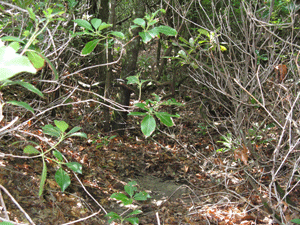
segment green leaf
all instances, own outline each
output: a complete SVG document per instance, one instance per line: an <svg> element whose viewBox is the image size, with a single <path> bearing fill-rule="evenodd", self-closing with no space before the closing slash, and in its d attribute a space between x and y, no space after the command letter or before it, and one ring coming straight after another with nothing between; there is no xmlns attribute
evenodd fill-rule
<svg viewBox="0 0 300 225"><path fill-rule="evenodd" d="M30 91L40 96L41 97L43 97L43 93L33 85L29 83L22 81L15 81L15 84L17 84L24 87L25 88Z"/></svg>
<svg viewBox="0 0 300 225"><path fill-rule="evenodd" d="M6 103L10 103L10 104L25 108L26 109L29 111L32 111L30 112L34 113L34 111L32 107L26 103L24 102L13 101L9 101Z"/></svg>
<svg viewBox="0 0 300 225"><path fill-rule="evenodd" d="M53 125L49 124L47 126L46 124L43 128L42 126L42 129L44 133L49 135L52 136L57 137L59 138L61 134L61 132L57 127L53 127Z"/></svg>
<svg viewBox="0 0 300 225"><path fill-rule="evenodd" d="M202 34L208 37L209 38L210 38L210 34L207 30L203 29L198 29L199 34L201 35Z"/></svg>
<svg viewBox="0 0 300 225"><path fill-rule="evenodd" d="M165 112L156 112L155 114L160 120L163 124L170 127L174 125L173 121L170 114Z"/></svg>
<svg viewBox="0 0 300 225"><path fill-rule="evenodd" d="M69 125L64 121L60 121L54 120L54 124L58 127L61 132L64 132L68 129Z"/></svg>
<svg viewBox="0 0 300 225"><path fill-rule="evenodd" d="M95 28L96 31L101 24L102 24L102 20L100 19L95 18L91 20L91 22L92 26Z"/></svg>
<svg viewBox="0 0 300 225"><path fill-rule="evenodd" d="M60 161L63 161L63 155L61 154L62 153L56 150L55 150L52 152L55 157Z"/></svg>
<svg viewBox="0 0 300 225"><path fill-rule="evenodd" d="M127 215L129 216L134 215L142 213L142 211L140 210L136 210L132 211L132 212Z"/></svg>
<svg viewBox="0 0 300 225"><path fill-rule="evenodd" d="M138 84L139 82L139 78L136 76L130 76L125 79L129 80L127 82L127 84Z"/></svg>
<svg viewBox="0 0 300 225"><path fill-rule="evenodd" d="M83 55L87 55L91 53L93 51L100 41L100 39L97 39L93 40L87 43L83 49L82 50L81 54Z"/></svg>
<svg viewBox="0 0 300 225"><path fill-rule="evenodd" d="M112 24L108 24L104 22L103 22L98 29L98 31L100 31L107 28L112 26Z"/></svg>
<svg viewBox="0 0 300 225"><path fill-rule="evenodd" d="M125 221L129 221L130 223L134 225L138 225L139 223L139 219L136 217L128 217L130 218L126 218Z"/></svg>
<svg viewBox="0 0 300 225"><path fill-rule="evenodd" d="M152 38L154 38L160 35L158 34L160 33L158 27L154 27L153 29L149 30L148 31L148 32Z"/></svg>
<svg viewBox="0 0 300 225"><path fill-rule="evenodd" d="M78 24L78 25L82 27L91 31L94 31L92 26L88 21L80 19L77 19L72 21Z"/></svg>
<svg viewBox="0 0 300 225"><path fill-rule="evenodd" d="M147 105L143 103L136 103L135 106L136 106L147 111L148 111L150 110L146 107Z"/></svg>
<svg viewBox="0 0 300 225"><path fill-rule="evenodd" d="M143 191L143 192L136 193L134 196L134 199L138 201L144 201L148 199L148 198L152 198L151 197L147 192Z"/></svg>
<svg viewBox="0 0 300 225"><path fill-rule="evenodd" d="M180 50L178 53L179 56L185 59L187 58L187 56L184 50Z"/></svg>
<svg viewBox="0 0 300 225"><path fill-rule="evenodd" d="M292 219L291 222L298 224L300 224L300 219Z"/></svg>
<svg viewBox="0 0 300 225"><path fill-rule="evenodd" d="M74 133L70 135L69 136L69 137L74 136L80 137L87 138L87 135L83 132L76 132L78 133Z"/></svg>
<svg viewBox="0 0 300 225"><path fill-rule="evenodd" d="M113 198L117 200L122 201L122 202L124 205L128 205L132 203L133 201L132 199L128 198L125 194L121 193L114 193L109 197L112 198Z"/></svg>
<svg viewBox="0 0 300 225"><path fill-rule="evenodd" d="M43 68L43 67L45 63L44 57L43 59L39 54L38 54L35 52L31 51L27 51L26 54L28 58L32 63L33 65L36 69L40 69Z"/></svg>
<svg viewBox="0 0 300 225"><path fill-rule="evenodd" d="M190 45L190 43L185 39L181 37L179 37L179 40L187 45Z"/></svg>
<svg viewBox="0 0 300 225"><path fill-rule="evenodd" d="M132 22L140 26L144 29L145 29L145 27L146 23L144 19L140 18L137 18Z"/></svg>
<svg viewBox="0 0 300 225"><path fill-rule="evenodd" d="M77 173L82 174L82 165L80 163L76 162L68 162L70 163L66 163L66 166L70 169Z"/></svg>
<svg viewBox="0 0 300 225"><path fill-rule="evenodd" d="M47 168L46 163L43 157L43 168L41 178L39 192L39 196L41 196L43 192L46 179L47 175Z"/></svg>
<svg viewBox="0 0 300 225"><path fill-rule="evenodd" d="M156 122L152 115L147 115L147 117L146 115L142 121L141 125L141 129L143 133L146 137L149 137L154 131L156 127Z"/></svg>
<svg viewBox="0 0 300 225"><path fill-rule="evenodd" d="M64 192L66 188L70 185L71 181L69 176L61 167L60 170L59 168L55 174L55 179L58 184L61 188L61 191Z"/></svg>
<svg viewBox="0 0 300 225"><path fill-rule="evenodd" d="M19 42L23 44L25 44L24 41L23 41L19 38L11 36L5 36L0 38L2 41L10 41Z"/></svg>
<svg viewBox="0 0 300 225"><path fill-rule="evenodd" d="M131 112L127 115L136 116L143 116L147 115L147 113L141 112Z"/></svg>
<svg viewBox="0 0 300 225"><path fill-rule="evenodd" d="M177 31L174 29L168 26L160 25L162 26L157 27L157 28L159 32L164 34L168 36L175 36L177 35Z"/></svg>
<svg viewBox="0 0 300 225"><path fill-rule="evenodd" d="M138 184L137 183L136 181L132 181L130 182L126 185L125 184L124 189L129 196L132 197L135 191L137 191L137 187L134 186Z"/></svg>
<svg viewBox="0 0 300 225"><path fill-rule="evenodd" d="M81 127L77 126L73 128L66 134L68 135L72 134L80 130L81 129L83 129Z"/></svg>
<svg viewBox="0 0 300 225"><path fill-rule="evenodd" d="M13 223L7 222L0 222L0 225L15 225Z"/></svg>
<svg viewBox="0 0 300 225"><path fill-rule="evenodd" d="M13 48L15 51L18 51L20 47L20 44L17 42L13 42L9 44L9 47Z"/></svg>
<svg viewBox="0 0 300 225"><path fill-rule="evenodd" d="M121 219L121 215L120 217L117 213L113 212L110 212L106 214L105 217L110 217L109 221L108 219L108 224L109 224L114 220L120 220Z"/></svg>
<svg viewBox="0 0 300 225"><path fill-rule="evenodd" d="M150 32L139 32L140 37L141 37L143 42L146 43L147 43L151 40L152 40L153 37L148 33Z"/></svg>
<svg viewBox="0 0 300 225"><path fill-rule="evenodd" d="M110 32L110 34L116 37L123 39L125 38L125 35L121 32L114 31Z"/></svg>
<svg viewBox="0 0 300 225"><path fill-rule="evenodd" d="M0 48L0 81L6 80L21 72L36 73L36 70L30 62L28 58L24 56L18 55L14 49L10 47L3 46L1 47Z"/></svg>
<svg viewBox="0 0 300 225"><path fill-rule="evenodd" d="M23 151L25 154L29 154L36 155L40 154L40 151L39 151L31 145L29 145L25 147Z"/></svg>

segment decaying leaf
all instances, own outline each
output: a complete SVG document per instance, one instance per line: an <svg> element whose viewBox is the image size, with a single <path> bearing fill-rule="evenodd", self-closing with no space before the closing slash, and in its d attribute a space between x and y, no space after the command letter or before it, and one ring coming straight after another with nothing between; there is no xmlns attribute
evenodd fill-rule
<svg viewBox="0 0 300 225"><path fill-rule="evenodd" d="M243 144L242 143L243 147L241 147L237 148L234 152L234 156L235 160L241 159L240 160L245 164L243 165L248 165L248 152L249 152L247 147Z"/></svg>

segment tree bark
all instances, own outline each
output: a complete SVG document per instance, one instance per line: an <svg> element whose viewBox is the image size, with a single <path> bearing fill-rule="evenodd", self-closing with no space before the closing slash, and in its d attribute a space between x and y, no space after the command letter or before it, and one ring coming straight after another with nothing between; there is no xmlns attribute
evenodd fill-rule
<svg viewBox="0 0 300 225"><path fill-rule="evenodd" d="M134 75L136 71L138 55L141 46L140 42L140 38L136 36L138 36L139 29L134 29L132 32L133 36L135 39L130 42L127 46L125 59L122 65L121 79L125 80L126 77ZM119 134L122 135L124 134L124 130L126 126L127 116L127 112L113 112L115 113L113 124L113 128L118 129ZM122 104L123 106L128 107L130 102L130 98L131 90L125 87L126 86L121 86L118 98L118 102ZM144 1L136 0L134 2L134 12L135 18L143 18L145 11L145 6Z"/></svg>

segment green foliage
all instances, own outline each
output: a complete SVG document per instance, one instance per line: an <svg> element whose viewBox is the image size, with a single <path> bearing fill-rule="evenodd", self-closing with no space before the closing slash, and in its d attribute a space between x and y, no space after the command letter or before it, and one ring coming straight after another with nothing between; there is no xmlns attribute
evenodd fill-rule
<svg viewBox="0 0 300 225"><path fill-rule="evenodd" d="M160 34L164 34L167 36L176 36L178 32L174 29L168 26L161 25L159 26L153 27L159 20L155 18L158 13L160 12L165 13L165 9L160 9L150 15L151 14L146 14L144 18L137 18L132 22L136 25L132 25L131 28L134 29L140 27L141 27L143 31L139 32L139 34L141 38L144 43L148 43L150 41L154 38L160 36Z"/></svg>
<svg viewBox="0 0 300 225"><path fill-rule="evenodd" d="M141 74L139 73L134 76L130 76L125 79L129 80L127 82L127 84L136 84L138 86L139 94L139 99L138 97L139 101L141 99L142 87L142 86L145 82L150 81L150 79L146 80L142 79L140 79Z"/></svg>
<svg viewBox="0 0 300 225"><path fill-rule="evenodd" d="M41 155L43 163L43 168L42 172L39 192L39 196L41 196L43 192L46 179L47 175L47 171L46 158L58 164L59 168L55 174L55 179L58 184L61 188L61 191L65 191L66 188L70 185L71 181L69 176L67 172L62 169L63 164L73 171L77 173L82 174L82 165L76 162L72 162L64 163L64 158L61 152L55 149L62 141L69 137L75 136L87 138L86 134L82 132L78 132L82 127L76 127L72 128L69 132L66 132L69 126L65 121L59 121L55 120L54 122L55 126L50 124L46 125L42 128L44 134L49 135L53 137L58 138L58 142L47 150L43 152L38 150L41 147L37 146L37 149L31 145L26 146L23 151L25 154L36 155ZM52 151L53 157L48 157L47 154Z"/></svg>
<svg viewBox="0 0 300 225"><path fill-rule="evenodd" d="M228 133L225 135L220 137L221 141L217 141L220 143L222 143L225 147L226 148L222 148L215 150L218 152L222 152L233 151L237 148L239 143L234 139L232 133Z"/></svg>
<svg viewBox="0 0 300 225"><path fill-rule="evenodd" d="M81 54L83 55L87 55L91 53L96 47L100 42L106 39L111 39L113 35L114 36L123 39L125 38L125 35L121 32L114 31L108 32L107 29L113 26L111 25L113 24L108 24L102 21L101 19L94 18L89 22L85 20L81 19L72 20L76 23L82 28L83 28L83 32L75 32L73 35L74 37L84 35L93 37L97 37L96 39L92 40L85 44L85 46L82 50Z"/></svg>
<svg viewBox="0 0 300 225"><path fill-rule="evenodd" d="M181 103L179 103L174 99L170 99L167 101L161 101L161 99L158 95L154 94L151 94L155 97L155 101L148 99L144 102L146 103L139 102L141 103L136 103L135 106L147 112L131 112L127 115L138 116L142 116L144 117L141 124L141 130L146 137L149 137L155 131L156 127L156 122L154 117L159 118L160 122L169 127L174 125L172 117L179 117L178 113L177 115L172 115L166 112L160 112L159 109L160 106L165 105L169 106L172 105L181 106Z"/></svg>
<svg viewBox="0 0 300 225"><path fill-rule="evenodd" d="M108 146L108 145L113 138L114 140L114 138L118 136L116 135L110 136L110 137L108 136L100 137L100 133L98 133L98 140L96 140L91 143L96 144L97 144L97 145L96 149L100 148L104 146Z"/></svg>
<svg viewBox="0 0 300 225"><path fill-rule="evenodd" d="M213 32L211 30L210 32L204 29L199 29L197 30L198 34L196 37L192 37L187 40L183 37L179 37L179 41L180 41L179 45L186 50L182 50L182 49L178 51L178 55L175 57L171 57L171 59L174 59L179 60L180 65L189 65L196 69L199 67L195 62L195 61L191 59L190 55L198 54L199 50L212 51L216 51L216 49L218 49L222 52L224 52L228 50L225 46L226 42L222 42L219 44L217 40L220 35L221 34L217 34L219 30L220 29L215 29L217 30ZM173 44L177 46L177 45L178 44L174 43Z"/></svg>
<svg viewBox="0 0 300 225"><path fill-rule="evenodd" d="M291 222L298 224L300 224L300 219L292 219Z"/></svg>
<svg viewBox="0 0 300 225"><path fill-rule="evenodd" d="M137 192L137 186L136 188L137 183L135 181L131 181L126 185L124 187L125 192L129 195L129 197L126 195L122 193L114 193L109 197L120 201L121 201L124 206L129 205L133 203L133 201L145 201L150 198L151 198L149 194L148 193L144 191L140 192ZM108 222L109 224L113 221L117 220L121 222L122 225L124 221L128 221L132 224L137 224L139 223L139 219L137 217L133 217L131 216L136 215L142 213L142 211L140 210L135 210L123 217L114 212L111 212L105 215L105 217L109 217L109 221Z"/></svg>

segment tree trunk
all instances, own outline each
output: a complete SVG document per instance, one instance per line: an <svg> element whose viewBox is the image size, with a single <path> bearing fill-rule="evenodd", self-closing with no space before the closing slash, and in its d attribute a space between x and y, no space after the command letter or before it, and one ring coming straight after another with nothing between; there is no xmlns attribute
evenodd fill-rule
<svg viewBox="0 0 300 225"><path fill-rule="evenodd" d="M113 77L112 68L113 67L108 67L107 69L107 73L105 81L105 85L104 96L105 98L109 98L110 97L111 87L111 82ZM111 5L109 23L110 23L113 25L111 30L115 30L116 24L116 17L115 10L117 1L115 0L111 0ZM110 130L110 109L109 107L105 107L104 110L104 131L107 132ZM112 62L113 60L113 56L114 46L113 46L109 49L108 50L108 62Z"/></svg>
<svg viewBox="0 0 300 225"><path fill-rule="evenodd" d="M126 80L126 77L134 75L136 70L138 54L141 46L140 43L140 38L136 36L138 36L139 29L135 29L131 32L133 33L133 37L137 37L127 45L126 54L125 59L122 65L122 68L121 79ZM127 112L114 112L114 116L113 127L114 129L118 129L119 134L122 135L124 134L124 130L126 126L127 114ZM131 90L130 90L124 86L121 85L119 94L118 98L118 102L124 106L127 107L129 106ZM142 18L144 17L145 9L144 1L136 0L134 2L134 13L136 18Z"/></svg>

